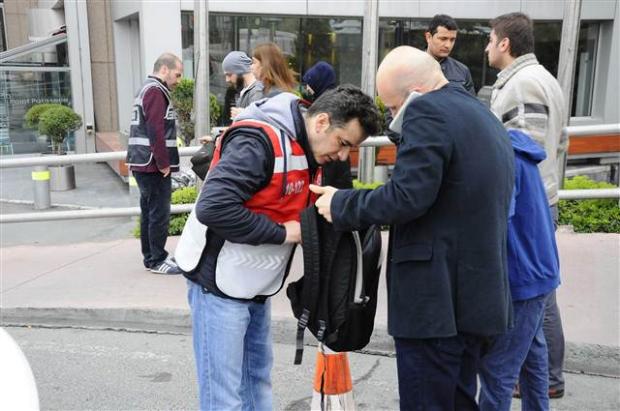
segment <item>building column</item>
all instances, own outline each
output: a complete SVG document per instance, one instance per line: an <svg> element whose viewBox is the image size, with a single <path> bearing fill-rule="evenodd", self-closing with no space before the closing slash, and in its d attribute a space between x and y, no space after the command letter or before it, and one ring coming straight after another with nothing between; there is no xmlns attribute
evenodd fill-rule
<svg viewBox="0 0 620 411"><path fill-rule="evenodd" d="M145 1L142 5L140 12L140 38L142 55L143 61L144 77L152 73L153 65L157 58L164 52L170 52L182 58L181 12L181 2L171 2L157 2L157 6L149 5Z"/></svg>
<svg viewBox="0 0 620 411"><path fill-rule="evenodd" d="M95 152L94 116L89 39L87 6L85 2L77 0L65 0L64 5L68 44L69 60L71 71L72 102L74 110L83 118L83 124L75 133L75 145L77 153L84 153Z"/></svg>

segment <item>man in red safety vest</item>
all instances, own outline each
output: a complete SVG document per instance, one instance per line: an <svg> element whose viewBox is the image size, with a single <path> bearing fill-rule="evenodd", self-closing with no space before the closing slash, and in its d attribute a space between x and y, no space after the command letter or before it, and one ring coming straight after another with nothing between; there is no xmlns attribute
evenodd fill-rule
<svg viewBox="0 0 620 411"><path fill-rule="evenodd" d="M201 409L236 409L241 408L272 409L271 370L273 361L270 325L270 297L281 289L287 275L295 244L301 240L299 213L310 203L309 183L320 182L320 166L334 160L346 160L351 148L357 146L369 135L376 135L379 130L379 115L372 99L354 86L342 86L325 93L306 111L301 105L298 97L289 93L282 93L272 98L257 101L244 110L217 143L212 163L196 205L187 222L175 253L176 261L189 280L188 298L191 310Z"/></svg>

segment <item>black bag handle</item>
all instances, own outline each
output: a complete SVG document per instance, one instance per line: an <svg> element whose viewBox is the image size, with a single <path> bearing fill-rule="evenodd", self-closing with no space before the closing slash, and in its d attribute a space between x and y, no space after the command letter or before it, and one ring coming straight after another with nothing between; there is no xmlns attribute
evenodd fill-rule
<svg viewBox="0 0 620 411"><path fill-rule="evenodd" d="M313 205L303 210L300 214L300 221L302 240L302 247L304 259L304 284L301 297L302 313L298 320L298 325L296 343L296 352L294 364L301 364L303 353L303 345L304 333L308 323L311 313L315 312L320 286L319 276L320 272L320 261L319 238L316 209Z"/></svg>

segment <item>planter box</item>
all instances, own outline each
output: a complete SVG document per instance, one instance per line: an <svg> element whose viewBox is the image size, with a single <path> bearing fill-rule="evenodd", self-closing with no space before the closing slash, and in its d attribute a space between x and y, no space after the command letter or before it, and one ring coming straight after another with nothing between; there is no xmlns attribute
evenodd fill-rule
<svg viewBox="0 0 620 411"><path fill-rule="evenodd" d="M62 165L60 166L50 166L49 168L51 176L50 181L50 191L65 191L75 189L76 185L75 176L75 170L73 165Z"/></svg>

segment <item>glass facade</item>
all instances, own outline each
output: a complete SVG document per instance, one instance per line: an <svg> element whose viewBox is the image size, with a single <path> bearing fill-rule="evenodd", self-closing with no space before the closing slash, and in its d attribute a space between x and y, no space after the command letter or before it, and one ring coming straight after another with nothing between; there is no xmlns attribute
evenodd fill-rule
<svg viewBox="0 0 620 411"><path fill-rule="evenodd" d="M477 92L484 86L492 86L499 71L488 66L485 51L491 29L487 21L466 21L458 20L459 29L456 44L450 56L469 66ZM381 60L391 49L400 45L410 45L423 50L427 49L424 34L431 19L382 19L380 23L379 36L379 59ZM536 41L535 48L538 59L553 75L557 75L557 65L561 32L561 22L534 22L534 29Z"/></svg>
<svg viewBox="0 0 620 411"><path fill-rule="evenodd" d="M226 86L220 64L230 50L242 50L250 55L255 46L264 42L273 42L279 45L287 56L290 66L298 73L303 73L320 59L334 65L339 83L351 83L359 86L361 82L362 40L362 18L263 16L243 16L212 13L209 20L210 56L210 83L211 91L222 105L226 98ZM470 69L477 91L486 86L492 86L499 71L488 66L485 51L491 29L487 20L458 20L459 28L456 44L451 56L467 65ZM572 111L573 116L591 116L592 96L600 25L595 22L582 22L580 32ZM403 19L381 18L379 30L379 63L391 49L400 45L409 45L425 50L426 46L424 35L430 19ZM534 21L535 51L538 59L553 75L557 76L562 23L558 21ZM193 77L193 11L182 11L182 35L183 57L187 77Z"/></svg>
<svg viewBox="0 0 620 411"><path fill-rule="evenodd" d="M231 50L241 50L251 56L252 50L261 43L270 42L276 43L283 51L291 68L298 73L302 73L318 61L323 59L334 66L338 83L351 83L359 86L361 81L362 43L362 18L326 18L275 16L247 16L229 15L213 13L209 17L210 67L210 92L216 96L221 105L225 105L227 87L221 65L223 59ZM193 11L183 11L181 16L183 57L186 76L193 77Z"/></svg>
<svg viewBox="0 0 620 411"><path fill-rule="evenodd" d="M477 92L484 86L492 86L499 71L488 66L486 55L484 51L488 41L488 36L491 30L487 21L466 21L458 20L459 29L456 44L450 56L469 66ZM573 99L572 116L591 116L592 95L599 31L599 23L581 23ZM379 62L392 48L402 45L410 45L425 50L426 46L424 35L430 19L381 19L379 31ZM557 76L562 24L556 21L534 21L535 53L540 63L547 68L552 75Z"/></svg>
<svg viewBox="0 0 620 411"><path fill-rule="evenodd" d="M572 108L572 115L577 116L590 116L592 113L592 104L595 75L595 67L597 55L600 27L599 23L593 22L582 22L581 25L577 53L577 62L575 71L574 82Z"/></svg>
<svg viewBox="0 0 620 411"><path fill-rule="evenodd" d="M51 143L48 136L40 136L37 130L30 129L25 126L24 116L30 107L36 104L47 103L57 103L71 106L72 102L71 93L71 75L67 57L67 44L65 39L60 44L37 47L35 42L33 49L19 55L7 62L0 64L0 154L36 153L51 152ZM72 132L66 140L68 152L75 149L74 136Z"/></svg>

